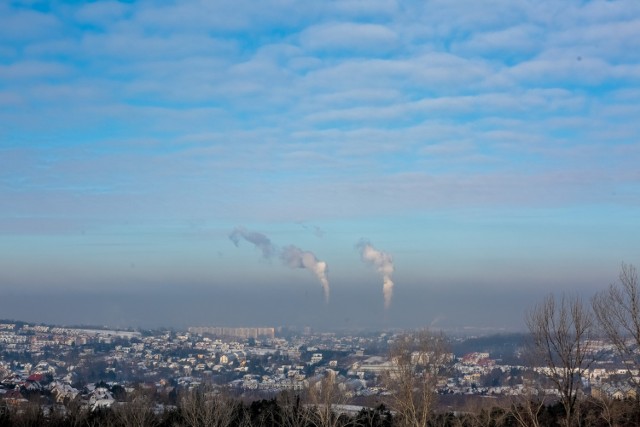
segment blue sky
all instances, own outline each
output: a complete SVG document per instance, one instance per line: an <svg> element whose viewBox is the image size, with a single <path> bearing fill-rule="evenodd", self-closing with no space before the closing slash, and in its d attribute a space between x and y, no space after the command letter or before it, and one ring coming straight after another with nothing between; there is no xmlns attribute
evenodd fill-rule
<svg viewBox="0 0 640 427"><path fill-rule="evenodd" d="M0 3L0 293L6 292L0 313L19 318L32 293L152 292L237 293L248 301L244 317L261 301L251 293L274 289L286 302L308 297L318 325L350 309L334 301L344 292L371 295L373 316L382 317L382 278L374 266L363 262L355 246L362 237L393 258L394 303L384 315L386 324L427 324L437 318L496 325L503 320L457 313L455 302L482 292L525 309L532 296L551 290L576 290L586 296L615 280L621 262L640 262L640 4L636 1L377 1L204 1L114 2L9 1ZM268 237L278 249L292 244L327 264L332 297L327 309L315 275L265 257L247 240L235 246L227 237L237 225ZM443 314L403 306L411 297L442 307ZM283 304L281 321L305 322ZM357 324L375 323L363 309ZM56 321L55 315L44 312L39 319ZM223 322L203 315L197 321Z"/></svg>

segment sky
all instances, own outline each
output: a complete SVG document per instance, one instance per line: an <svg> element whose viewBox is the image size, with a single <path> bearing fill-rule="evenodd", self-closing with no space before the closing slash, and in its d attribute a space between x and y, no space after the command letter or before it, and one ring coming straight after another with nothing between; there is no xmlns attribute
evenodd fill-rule
<svg viewBox="0 0 640 427"><path fill-rule="evenodd" d="M522 327L525 310L548 292L572 292L587 297L615 281L622 262L640 264L640 3L636 1L412 0L119 1L33 1L0 1L0 318L71 324L84 323L116 326L289 325L324 327Z"/></svg>

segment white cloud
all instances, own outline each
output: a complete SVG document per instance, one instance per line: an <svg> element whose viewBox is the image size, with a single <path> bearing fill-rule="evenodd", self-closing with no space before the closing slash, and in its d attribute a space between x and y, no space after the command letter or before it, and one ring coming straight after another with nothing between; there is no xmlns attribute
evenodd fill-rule
<svg viewBox="0 0 640 427"><path fill-rule="evenodd" d="M341 0L335 1L327 2L326 6L328 10L327 13L333 14L337 14L354 18L376 18L381 19L393 17L398 10L398 2L391 0Z"/></svg>
<svg viewBox="0 0 640 427"><path fill-rule="evenodd" d="M39 79L45 77L63 77L69 75L72 70L69 66L56 62L32 61L21 61L6 65L0 65L0 78L16 80L20 80Z"/></svg>
<svg viewBox="0 0 640 427"><path fill-rule="evenodd" d="M101 2L89 3L81 6L75 13L75 17L79 22L105 26L109 26L113 24L113 22L123 18L127 12L131 10L131 6L121 2L115 1L99 1Z"/></svg>
<svg viewBox="0 0 640 427"><path fill-rule="evenodd" d="M4 92L0 91L0 105L9 106L14 107L20 105L24 105L24 97L19 94L15 92Z"/></svg>
<svg viewBox="0 0 640 427"><path fill-rule="evenodd" d="M61 29L62 25L57 18L53 15L25 9L12 9L6 2L0 5L0 40L16 42L27 42L46 38L56 34Z"/></svg>
<svg viewBox="0 0 640 427"><path fill-rule="evenodd" d="M453 49L458 54L465 54L473 56L482 56L486 55L497 56L500 58L512 55L516 56L531 55L541 50L545 44L546 34L544 28L539 27L531 24L523 24L496 31L484 32L472 34L469 39L454 44Z"/></svg>
<svg viewBox="0 0 640 427"><path fill-rule="evenodd" d="M300 41L302 46L307 49L315 51L345 52L374 54L379 53L386 53L398 46L398 39L396 34L392 30L385 26L376 24L364 24L349 22L335 22L316 25L305 29L300 35Z"/></svg>
<svg viewBox="0 0 640 427"><path fill-rule="evenodd" d="M638 51L640 47L640 19L635 19L602 23L594 23L590 25L583 25L578 28L570 28L556 34L552 41L560 46L575 49L576 53L585 57L594 56L614 61L637 61L640 57Z"/></svg>
<svg viewBox="0 0 640 427"><path fill-rule="evenodd" d="M532 85L554 86L568 83L592 85L600 84L606 79L612 77L613 68L604 61L597 58L583 58L573 50L557 50L546 53L541 56L521 63L505 71L506 75L515 79L521 84Z"/></svg>
<svg viewBox="0 0 640 427"><path fill-rule="evenodd" d="M233 42L213 38L205 35L179 34L164 36L151 36L142 34L138 32L120 32L107 35L101 34L95 34L87 35L83 40L83 48L87 55L107 55L111 60L124 59L135 62L141 62L159 60L176 60L198 56L204 57L233 55L237 48Z"/></svg>

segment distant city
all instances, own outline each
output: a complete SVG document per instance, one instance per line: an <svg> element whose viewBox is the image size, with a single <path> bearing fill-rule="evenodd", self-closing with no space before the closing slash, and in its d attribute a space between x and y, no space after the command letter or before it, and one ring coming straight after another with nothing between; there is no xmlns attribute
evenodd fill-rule
<svg viewBox="0 0 640 427"><path fill-rule="evenodd" d="M400 369L392 354L393 344L407 334L420 333L415 331L386 331L357 334L314 331L310 328L242 327L191 327L186 330L120 330L85 328L72 328L4 320L0 325L0 404L10 408L21 407L38 395L40 404L52 408L75 400L92 411L111 407L127 400L127 396L141 388L152 391L157 404L171 408L182 393L195 390L205 385L243 399L271 398L288 391L303 393L328 375L336 381L345 401L357 408L374 407L387 399L390 391L384 377ZM448 346L443 358L450 366L445 375L438 376L435 389L444 408L455 409L461 402L460 397L473 398L490 396L497 399L510 399L530 393L535 387L551 397L557 393L544 378L545 367L528 360L524 333L446 338ZM629 372L615 355L613 344L602 341L590 343L590 352L601 355L582 379L584 392L597 396L631 397L636 390L620 379ZM421 358L414 350L412 358ZM638 371L630 374L638 380Z"/></svg>

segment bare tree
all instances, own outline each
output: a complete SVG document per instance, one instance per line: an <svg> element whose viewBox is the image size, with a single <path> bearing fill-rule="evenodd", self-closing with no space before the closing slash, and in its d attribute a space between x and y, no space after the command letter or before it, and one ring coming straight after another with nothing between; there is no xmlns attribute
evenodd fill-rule
<svg viewBox="0 0 640 427"><path fill-rule="evenodd" d="M508 418L509 413L502 401L495 399L488 399L482 398L468 398L463 409L464 414L462 417L464 424L469 427L498 427L503 426Z"/></svg>
<svg viewBox="0 0 640 427"><path fill-rule="evenodd" d="M594 319L593 315L578 296L570 297L563 295L558 302L552 293L529 312L526 318L526 322L531 334L533 355L542 366L540 370L551 382L554 386L565 412L564 423L566 427L571 427L577 419L578 401L578 392L581 387L581 379L594 360L594 354L590 347L594 325Z"/></svg>
<svg viewBox="0 0 640 427"><path fill-rule="evenodd" d="M83 405L79 398L77 398L68 401L65 405L65 425L70 427L74 427L87 426L88 422L89 414L89 408Z"/></svg>
<svg viewBox="0 0 640 427"><path fill-rule="evenodd" d="M113 405L112 410L118 425L126 427L153 427L159 425L159 420L154 411L154 403L148 395L138 392L133 395L129 401Z"/></svg>
<svg viewBox="0 0 640 427"><path fill-rule="evenodd" d="M309 418L309 412L302 403L299 395L291 392L285 391L278 396L278 404L280 411L280 417L275 424L285 427L304 427L308 424Z"/></svg>
<svg viewBox="0 0 640 427"><path fill-rule="evenodd" d="M592 398L591 401L598 410L597 413L596 422L601 421L605 422L608 427L614 427L618 425L616 421L619 416L615 399L602 392L597 396Z"/></svg>
<svg viewBox="0 0 640 427"><path fill-rule="evenodd" d="M608 289L597 294L592 300L593 310L604 335L612 342L621 358L631 364L627 363L628 368L640 369L640 291L638 287L638 278L636 268L631 265L622 263L618 284L610 284ZM640 385L635 381L635 387Z"/></svg>
<svg viewBox="0 0 640 427"><path fill-rule="evenodd" d="M289 391L282 391L277 397L277 402L278 410L275 424L285 427L301 427L306 426L308 417L306 409L302 403L299 394Z"/></svg>
<svg viewBox="0 0 640 427"><path fill-rule="evenodd" d="M209 389L200 389L186 392L181 398L179 404L179 409L185 425L192 427L228 427L234 419L235 405L233 401L216 393Z"/></svg>
<svg viewBox="0 0 640 427"><path fill-rule="evenodd" d="M390 350L390 357L393 367L385 376L385 382L391 393L391 407L397 414L397 419L401 426L426 427L431 419L437 397L436 388L439 375L449 361L449 354L446 339L442 334L434 334L426 329L417 333L402 336L395 340Z"/></svg>
<svg viewBox="0 0 640 427"><path fill-rule="evenodd" d="M33 400L21 406L19 410L14 412L10 418L11 425L22 427L27 427L44 425L47 422L43 411L41 401Z"/></svg>
<svg viewBox="0 0 640 427"><path fill-rule="evenodd" d="M391 413L382 404L375 408L364 407L354 416L348 426L357 427L377 427L384 426L386 422L390 423L391 417Z"/></svg>
<svg viewBox="0 0 640 427"><path fill-rule="evenodd" d="M336 379L336 372L327 369L324 376L320 381L311 382L309 387L308 394L309 403L312 405L313 409L311 413L311 422L318 427L336 427L340 425L340 414L334 410L336 404L343 404L346 400L344 394L339 388Z"/></svg>
<svg viewBox="0 0 640 427"><path fill-rule="evenodd" d="M547 397L542 388L530 379L524 382L523 390L518 395L512 396L511 403L511 409L510 413L520 427L540 427L539 415L547 402Z"/></svg>
<svg viewBox="0 0 640 427"><path fill-rule="evenodd" d="M236 415L236 423L237 427L260 427L273 425L273 420L266 414L262 414L258 419L254 421L251 416L250 412L246 406L240 404L237 408L238 411Z"/></svg>

